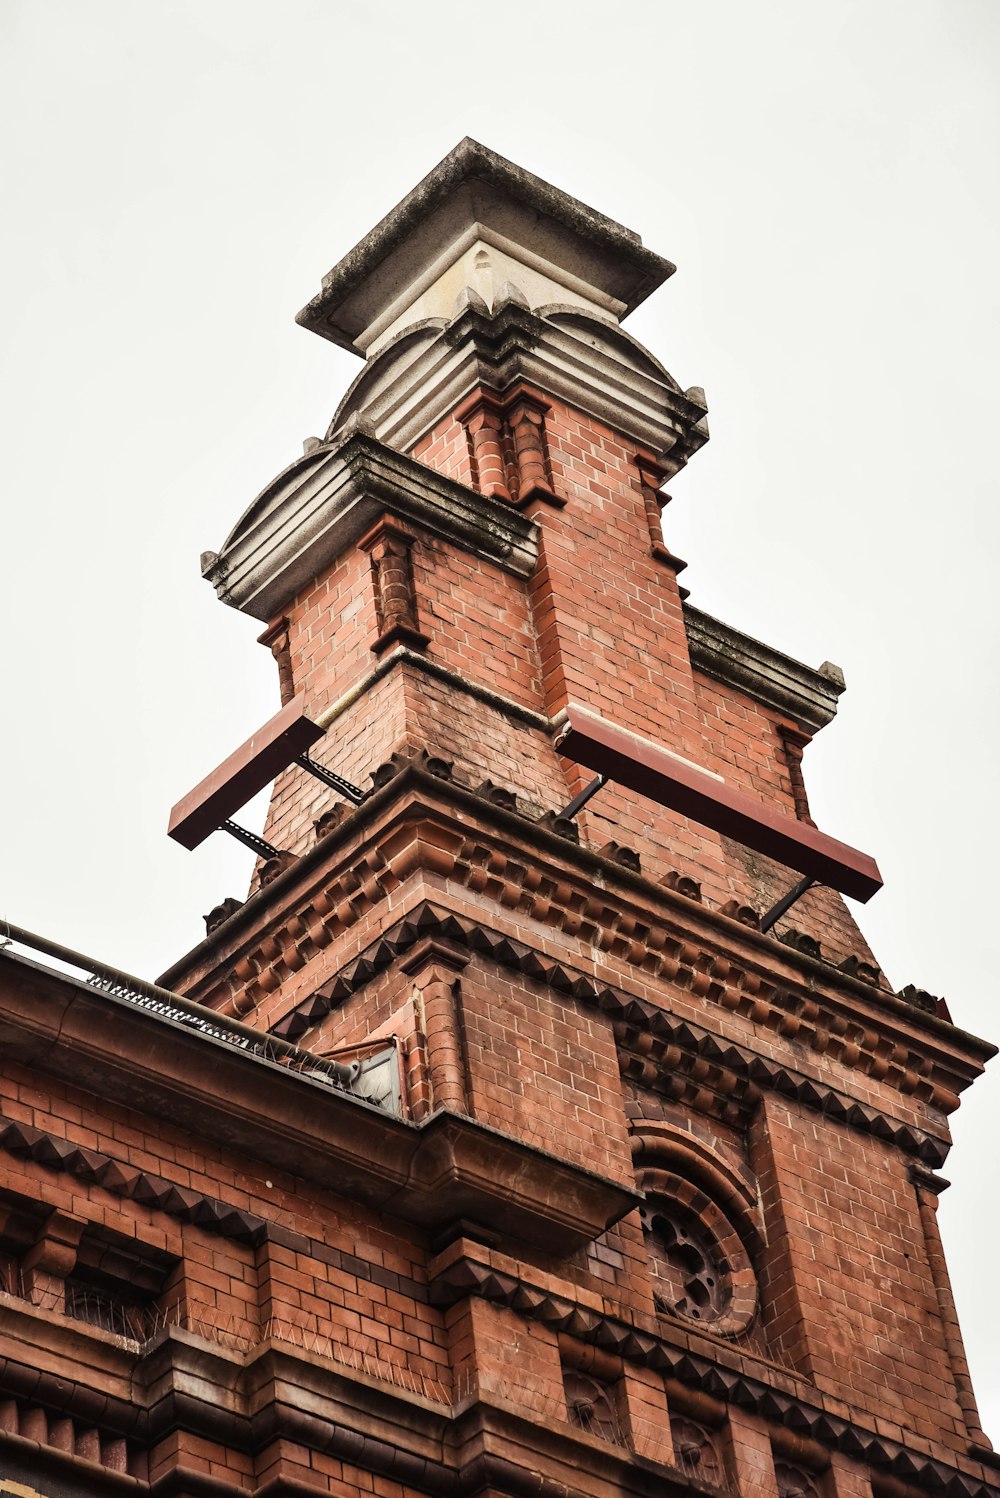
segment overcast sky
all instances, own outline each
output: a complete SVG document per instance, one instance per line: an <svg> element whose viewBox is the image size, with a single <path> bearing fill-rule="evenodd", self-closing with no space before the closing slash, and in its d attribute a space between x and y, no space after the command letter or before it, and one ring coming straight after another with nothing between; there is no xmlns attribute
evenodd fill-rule
<svg viewBox="0 0 1000 1498"><path fill-rule="evenodd" d="M226 894L244 895L252 857L220 834L191 855L165 838L168 807L278 708L276 671L252 621L218 604L197 567L261 487L325 427L358 362L292 322L329 267L466 133L635 229L679 271L627 324L681 381L706 387L713 439L675 483L665 526L697 605L808 662L837 661L849 682L839 717L806 754L807 779L818 824L877 857L888 882L859 918L890 980L946 994L958 1024L1000 1041L995 985L997 542L998 163L1000 8L993 0L770 0L454 3L348 4L302 0L1 0L0 115L4 152L0 397L5 418L3 836L0 916L151 978L203 936L202 915ZM994 1295L1000 1060L962 1106L940 1215L984 1423L1000 1443L1000 1311Z"/></svg>

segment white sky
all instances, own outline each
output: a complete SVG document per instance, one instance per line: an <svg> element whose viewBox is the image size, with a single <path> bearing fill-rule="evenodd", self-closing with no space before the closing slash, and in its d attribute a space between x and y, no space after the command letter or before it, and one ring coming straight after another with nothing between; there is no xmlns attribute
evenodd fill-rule
<svg viewBox="0 0 1000 1498"><path fill-rule="evenodd" d="M278 707L276 673L251 621L219 605L197 566L259 489L326 425L357 361L292 323L324 272L466 133L634 228L680 270L628 324L683 384L706 386L713 439L674 484L666 538L687 560L693 603L813 664L833 659L848 675L840 716L806 755L807 779L818 824L877 856L888 883L860 919L890 979L948 995L957 1023L1000 1041L995 995L996 708L998 483L991 428L997 396L1000 8L989 0L665 1L352 4L298 0L4 0L0 5L0 122L4 147L0 408L5 419L3 837L0 916L151 978L203 935L201 916L225 894L244 895L252 857L220 834L191 855L166 840L168 807ZM1000 1442L1000 1303L994 1293L1000 1060L960 1112L941 1221L984 1422Z"/></svg>

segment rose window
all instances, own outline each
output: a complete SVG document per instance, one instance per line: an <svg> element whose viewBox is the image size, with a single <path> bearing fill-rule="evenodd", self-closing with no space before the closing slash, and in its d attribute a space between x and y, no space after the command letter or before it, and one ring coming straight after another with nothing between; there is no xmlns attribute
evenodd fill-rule
<svg viewBox="0 0 1000 1498"><path fill-rule="evenodd" d="M748 1245L760 1245L756 1226L745 1204L742 1185L729 1192L719 1170L705 1184L723 1188L710 1197L700 1184L654 1162L638 1170L638 1183L646 1198L641 1213L653 1301L659 1312L681 1318L694 1325L704 1325L720 1336L739 1336L747 1332L756 1317L758 1300L757 1283Z"/></svg>
<svg viewBox="0 0 1000 1498"><path fill-rule="evenodd" d="M731 1298L730 1268L716 1239L694 1214L667 1204L652 1204L643 1209L642 1219L650 1265L654 1281L654 1298L660 1308L692 1320L710 1322L718 1320L728 1311Z"/></svg>

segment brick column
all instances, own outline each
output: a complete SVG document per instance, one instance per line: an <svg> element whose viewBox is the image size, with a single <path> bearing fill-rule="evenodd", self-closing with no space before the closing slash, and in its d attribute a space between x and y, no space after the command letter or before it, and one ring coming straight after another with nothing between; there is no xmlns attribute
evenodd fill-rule
<svg viewBox="0 0 1000 1498"><path fill-rule="evenodd" d="M557 1333L536 1322L525 1320L512 1310L471 1297L450 1308L444 1316L448 1332L457 1403L471 1397L516 1406L520 1415L549 1422L566 1422L567 1414Z"/></svg>
<svg viewBox="0 0 1000 1498"><path fill-rule="evenodd" d="M462 1114L468 1113L465 1058L463 1052L460 1009L458 998L458 976L467 963L469 958L431 940L419 944L402 965L402 970L412 977L415 989L414 1000L417 1028L424 1036L429 1084L428 1113L441 1109Z"/></svg>
<svg viewBox="0 0 1000 1498"><path fill-rule="evenodd" d="M767 1429L761 1420L750 1415L734 1403L728 1406L728 1420L735 1479L741 1498L778 1498L778 1488L771 1442Z"/></svg>
<svg viewBox="0 0 1000 1498"><path fill-rule="evenodd" d="M626 1362L621 1383L622 1400L627 1416L632 1447L638 1456L669 1466L676 1464L667 1403L662 1377L653 1370Z"/></svg>

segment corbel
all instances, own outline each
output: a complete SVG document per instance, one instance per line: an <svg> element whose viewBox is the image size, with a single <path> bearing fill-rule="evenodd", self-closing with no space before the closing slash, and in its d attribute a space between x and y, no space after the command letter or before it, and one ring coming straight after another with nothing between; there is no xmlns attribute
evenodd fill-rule
<svg viewBox="0 0 1000 1498"><path fill-rule="evenodd" d="M404 526L389 516L384 517L358 541L359 548L369 555L372 569L378 630L378 635L370 648L379 656L392 645L401 644L423 651L431 637L419 629L412 561L412 548L416 539Z"/></svg>
<svg viewBox="0 0 1000 1498"><path fill-rule="evenodd" d="M780 721L775 725L781 741L792 789L796 817L810 826L817 826L811 816L802 767L803 751L812 742L812 735L804 731L789 721Z"/></svg>
<svg viewBox="0 0 1000 1498"><path fill-rule="evenodd" d="M23 1258L20 1266L26 1295L33 1305L63 1310L65 1302L65 1283L76 1267L80 1240L87 1224L85 1219L56 1209L50 1213L40 1228L34 1245Z"/></svg>
<svg viewBox="0 0 1000 1498"><path fill-rule="evenodd" d="M257 642L269 649L278 667L280 699L283 706L290 701L295 695L290 646L290 625L287 617L282 617L270 625L258 638Z"/></svg>
<svg viewBox="0 0 1000 1498"><path fill-rule="evenodd" d="M565 499L555 493L552 482L545 425L546 414L552 407L539 393L521 382L505 393L503 407L507 428L511 435L517 467L518 486L515 504L520 510L536 499L560 508L565 505Z"/></svg>
<svg viewBox="0 0 1000 1498"><path fill-rule="evenodd" d="M660 492L668 471L647 452L640 450L635 454L643 502L650 538L650 554L676 575L687 567L687 563L669 550L664 541L661 514L663 508L670 500L670 496Z"/></svg>
<svg viewBox="0 0 1000 1498"><path fill-rule="evenodd" d="M512 497L507 482L504 452L504 405L494 394L480 389L476 391L455 410L455 418L465 427L473 467L474 487L485 496L509 503Z"/></svg>

